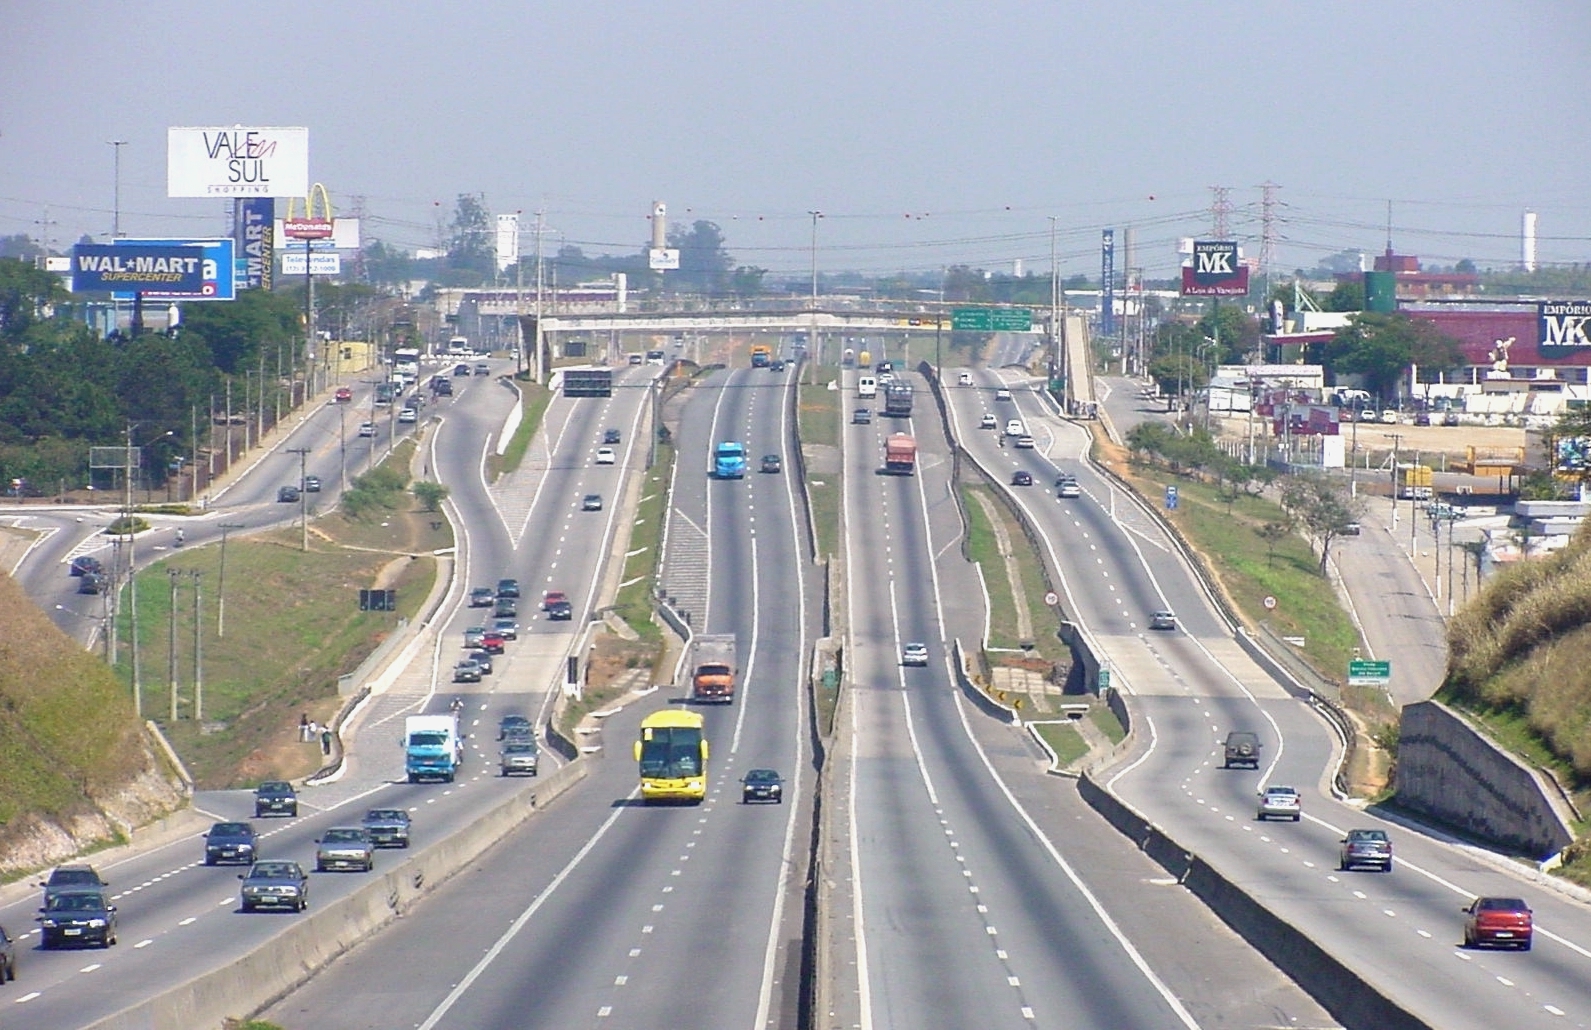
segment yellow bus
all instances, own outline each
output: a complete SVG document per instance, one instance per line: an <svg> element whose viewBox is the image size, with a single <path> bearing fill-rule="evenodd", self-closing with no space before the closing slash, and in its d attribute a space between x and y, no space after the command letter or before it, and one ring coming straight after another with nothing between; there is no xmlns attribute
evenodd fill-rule
<svg viewBox="0 0 1591 1030"><path fill-rule="evenodd" d="M670 708L653 713L642 721L634 752L639 768L642 802L678 800L700 802L705 796L709 747L703 731L704 719L699 713Z"/></svg>

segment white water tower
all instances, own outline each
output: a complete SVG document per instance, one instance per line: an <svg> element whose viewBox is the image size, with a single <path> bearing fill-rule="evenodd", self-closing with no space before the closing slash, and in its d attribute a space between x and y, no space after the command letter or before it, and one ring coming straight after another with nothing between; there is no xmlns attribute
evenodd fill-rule
<svg viewBox="0 0 1591 1030"><path fill-rule="evenodd" d="M1522 264L1525 271L1529 273L1535 272L1538 266L1537 257L1537 215L1534 211L1526 210L1523 215L1522 222Z"/></svg>

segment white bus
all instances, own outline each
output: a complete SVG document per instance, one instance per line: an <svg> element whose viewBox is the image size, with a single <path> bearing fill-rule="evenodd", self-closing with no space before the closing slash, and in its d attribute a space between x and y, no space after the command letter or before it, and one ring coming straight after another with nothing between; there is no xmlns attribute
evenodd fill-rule
<svg viewBox="0 0 1591 1030"><path fill-rule="evenodd" d="M419 372L420 349L415 348L398 348L393 351L393 374L404 375L412 381L417 380Z"/></svg>

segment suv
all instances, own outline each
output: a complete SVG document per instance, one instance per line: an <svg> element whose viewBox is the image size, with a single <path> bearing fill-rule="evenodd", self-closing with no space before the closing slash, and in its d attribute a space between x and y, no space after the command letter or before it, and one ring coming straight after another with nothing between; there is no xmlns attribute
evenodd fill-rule
<svg viewBox="0 0 1591 1030"><path fill-rule="evenodd" d="M1339 870L1348 871L1357 866L1366 865L1379 867L1383 872L1391 872L1393 860L1393 846L1385 831L1377 829L1350 829L1340 843Z"/></svg>
<svg viewBox="0 0 1591 1030"><path fill-rule="evenodd" d="M48 894L37 920L40 926L40 948L46 950L68 944L96 943L101 947L107 948L117 943L116 906L110 903L103 889L80 887Z"/></svg>
<svg viewBox="0 0 1591 1030"><path fill-rule="evenodd" d="M246 822L216 822L205 836L205 865L212 866L225 862L252 864L256 856L258 837L252 825Z"/></svg>
<svg viewBox="0 0 1591 1030"><path fill-rule="evenodd" d="M539 750L534 740L515 737L508 740L502 746L500 752L500 774L505 777L517 774L538 775Z"/></svg>
<svg viewBox="0 0 1591 1030"><path fill-rule="evenodd" d="M1262 747L1257 734L1247 731L1233 731L1228 734L1224 746L1223 768L1231 768L1236 765L1245 765L1257 770L1259 763L1259 753Z"/></svg>
<svg viewBox="0 0 1591 1030"><path fill-rule="evenodd" d="M255 793L254 806L255 819L270 815L283 815L295 818L298 814L298 801L292 785L285 781L265 781L260 784Z"/></svg>
<svg viewBox="0 0 1591 1030"><path fill-rule="evenodd" d="M409 814L401 809L370 809L364 816L361 824L370 837L373 847L387 847L408 848L410 843L411 821Z"/></svg>

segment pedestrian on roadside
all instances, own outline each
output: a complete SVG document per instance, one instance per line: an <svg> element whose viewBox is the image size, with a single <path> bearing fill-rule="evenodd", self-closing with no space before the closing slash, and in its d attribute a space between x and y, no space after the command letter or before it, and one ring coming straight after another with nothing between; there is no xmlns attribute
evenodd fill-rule
<svg viewBox="0 0 1591 1030"><path fill-rule="evenodd" d="M310 722L307 713L301 713L299 728L300 738L301 742L309 742L311 739Z"/></svg>
<svg viewBox="0 0 1591 1030"><path fill-rule="evenodd" d="M322 750L324 756L329 756L331 752L332 738L331 730L328 728L322 731L320 735Z"/></svg>

